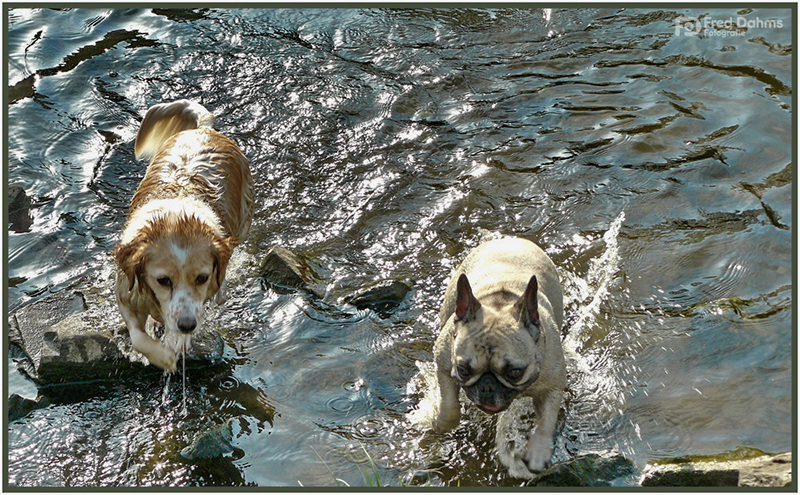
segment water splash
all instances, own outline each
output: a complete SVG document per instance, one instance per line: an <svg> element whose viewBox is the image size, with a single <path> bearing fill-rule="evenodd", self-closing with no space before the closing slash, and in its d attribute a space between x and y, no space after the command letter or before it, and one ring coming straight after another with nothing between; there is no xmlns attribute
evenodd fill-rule
<svg viewBox="0 0 800 495"><path fill-rule="evenodd" d="M620 212L603 236L605 249L600 256L590 261L589 268L585 278L580 278L568 275L567 277L572 283L568 284L565 293L565 306L578 303L580 308L577 317L569 330L568 338L564 342L565 348L568 344L571 351L575 351L578 344L585 340L587 330L595 323L601 304L609 298L610 290L618 269L619 255L618 237L620 229L625 218L624 212Z"/></svg>
<svg viewBox="0 0 800 495"><path fill-rule="evenodd" d="M416 365L418 369L418 373L410 380L406 387L407 396L423 395L418 405L407 414L406 419L413 425L421 429L426 430L432 428L434 418L438 410L438 402L439 390L438 383L436 379L436 365L432 362L426 362L416 361Z"/></svg>

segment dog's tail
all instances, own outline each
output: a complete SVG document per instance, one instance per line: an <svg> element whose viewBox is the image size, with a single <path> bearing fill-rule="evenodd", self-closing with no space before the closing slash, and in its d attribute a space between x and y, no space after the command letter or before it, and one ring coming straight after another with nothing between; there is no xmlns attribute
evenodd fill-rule
<svg viewBox="0 0 800 495"><path fill-rule="evenodd" d="M195 129L202 127L210 127L213 123L213 115L200 104L185 99L173 102L154 105L147 111L136 138L134 151L137 159L142 158L151 159L164 143L172 136L181 131Z"/></svg>

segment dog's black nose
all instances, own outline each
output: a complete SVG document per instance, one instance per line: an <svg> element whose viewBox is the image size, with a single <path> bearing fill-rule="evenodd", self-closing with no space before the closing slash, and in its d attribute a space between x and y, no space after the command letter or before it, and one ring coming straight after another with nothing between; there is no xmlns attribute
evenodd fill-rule
<svg viewBox="0 0 800 495"><path fill-rule="evenodd" d="M185 333L189 333L193 331L196 327L196 320L192 317L182 317L177 321L178 328L181 332Z"/></svg>

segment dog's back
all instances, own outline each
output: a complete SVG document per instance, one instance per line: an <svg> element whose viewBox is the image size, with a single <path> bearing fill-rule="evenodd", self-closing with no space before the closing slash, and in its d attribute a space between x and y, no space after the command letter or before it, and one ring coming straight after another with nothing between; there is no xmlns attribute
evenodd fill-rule
<svg viewBox="0 0 800 495"><path fill-rule="evenodd" d="M152 158L146 173L131 202L131 212L150 201L159 199L188 198L197 199L211 206L236 245L245 239L249 231L254 201L253 184L248 162L239 148L231 139L212 129L213 115L201 105L188 100L180 100L175 102L155 105L148 110L136 138L135 153L137 158Z"/></svg>

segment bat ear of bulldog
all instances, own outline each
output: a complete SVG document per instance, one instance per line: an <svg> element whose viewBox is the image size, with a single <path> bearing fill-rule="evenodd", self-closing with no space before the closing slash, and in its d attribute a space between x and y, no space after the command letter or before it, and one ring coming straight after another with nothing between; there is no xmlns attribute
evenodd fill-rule
<svg viewBox="0 0 800 495"><path fill-rule="evenodd" d="M481 304L473 294L466 274L461 274L457 283L457 294L455 314L456 316L456 321L468 322L474 319L477 312L480 308Z"/></svg>
<svg viewBox="0 0 800 495"><path fill-rule="evenodd" d="M538 341L540 333L540 318L538 308L538 280L534 274L530 280L524 293L518 303L521 307L521 317L522 321L529 329L535 340Z"/></svg>

